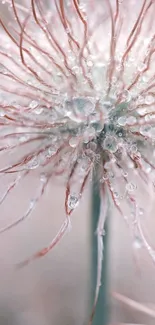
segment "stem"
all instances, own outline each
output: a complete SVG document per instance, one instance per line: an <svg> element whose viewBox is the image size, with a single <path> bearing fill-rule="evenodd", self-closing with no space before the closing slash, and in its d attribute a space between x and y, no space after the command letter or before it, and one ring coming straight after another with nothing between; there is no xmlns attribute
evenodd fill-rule
<svg viewBox="0 0 155 325"><path fill-rule="evenodd" d="M107 295L108 291L107 266L108 262L107 257L107 246L108 232L107 223L106 221L105 228L105 234L103 237L103 241L104 249L103 256L104 256L102 264L102 273L100 290L98 300L94 317L92 325L107 325L109 316L108 303ZM98 256L97 251L98 247L97 246L97 240L96 231L98 223L98 221L100 213L100 202L101 204L100 193L99 185L95 180L95 176L94 178L92 192L92 221L91 225L92 229L91 239L92 241L91 245L92 249L92 297L94 300L96 286L97 272L97 260Z"/></svg>

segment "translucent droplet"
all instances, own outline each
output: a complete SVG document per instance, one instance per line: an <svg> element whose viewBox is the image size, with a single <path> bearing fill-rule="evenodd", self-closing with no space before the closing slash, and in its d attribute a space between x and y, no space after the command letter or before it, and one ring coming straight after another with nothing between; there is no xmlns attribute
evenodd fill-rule
<svg viewBox="0 0 155 325"><path fill-rule="evenodd" d="M19 137L19 142L21 142L21 143L26 141L30 138L29 137L28 135L23 135Z"/></svg>
<svg viewBox="0 0 155 325"><path fill-rule="evenodd" d="M144 209L143 208L139 208L139 214L140 216L144 215Z"/></svg>
<svg viewBox="0 0 155 325"><path fill-rule="evenodd" d="M95 137L95 132L96 134L94 127L88 127L85 131L83 135L83 139L85 143L87 143L92 139Z"/></svg>
<svg viewBox="0 0 155 325"><path fill-rule="evenodd" d="M37 103L39 102L34 100L30 102L32 103L29 104L29 108L33 109L37 107L39 103Z"/></svg>
<svg viewBox="0 0 155 325"><path fill-rule="evenodd" d="M131 94L128 90L124 90L121 94L122 100L126 102L129 102L131 99Z"/></svg>
<svg viewBox="0 0 155 325"><path fill-rule="evenodd" d="M151 128L149 132L149 136L153 139L155 139L155 128Z"/></svg>
<svg viewBox="0 0 155 325"><path fill-rule="evenodd" d="M79 8L81 11L85 11L86 9L86 4L85 3L81 3L79 4Z"/></svg>
<svg viewBox="0 0 155 325"><path fill-rule="evenodd" d="M80 168L82 173L86 172L90 165L91 161L89 157L83 157L83 159L82 159Z"/></svg>
<svg viewBox="0 0 155 325"><path fill-rule="evenodd" d="M49 158L53 156L55 153L56 155L57 149L55 146L50 146L52 147L48 148L46 155L46 157L50 157Z"/></svg>
<svg viewBox="0 0 155 325"><path fill-rule="evenodd" d="M144 97L141 95L139 95L137 99L137 104L143 104L144 102Z"/></svg>
<svg viewBox="0 0 155 325"><path fill-rule="evenodd" d="M78 146L79 142L79 137L71 137L69 141L69 145L73 148L76 148Z"/></svg>
<svg viewBox="0 0 155 325"><path fill-rule="evenodd" d="M92 123L99 124L97 123L101 124L99 123L103 124L100 117L100 113L98 112L93 112L89 117L89 122ZM95 128L96 130L96 126L95 124Z"/></svg>
<svg viewBox="0 0 155 325"><path fill-rule="evenodd" d="M108 180L109 176L108 177L108 173L104 173L103 177L102 178L103 183L104 181Z"/></svg>
<svg viewBox="0 0 155 325"><path fill-rule="evenodd" d="M136 184L129 182L130 183L126 184L126 190L129 192L133 192L136 188Z"/></svg>
<svg viewBox="0 0 155 325"><path fill-rule="evenodd" d="M136 153L137 151L137 147L134 143L130 148L130 150L132 153Z"/></svg>
<svg viewBox="0 0 155 325"><path fill-rule="evenodd" d="M145 70L147 66L146 63L141 62L138 66L138 71L140 71L141 72Z"/></svg>
<svg viewBox="0 0 155 325"><path fill-rule="evenodd" d="M127 118L125 116L121 116L120 118L119 116L118 123L120 126L125 126L126 124Z"/></svg>
<svg viewBox="0 0 155 325"><path fill-rule="evenodd" d="M97 144L96 143L92 141L92 142L89 143L89 148L93 151L95 152L97 148Z"/></svg>
<svg viewBox="0 0 155 325"><path fill-rule="evenodd" d="M128 172L126 172L126 171L122 169L122 173L123 177L127 178L126 177L128 176Z"/></svg>
<svg viewBox="0 0 155 325"><path fill-rule="evenodd" d="M88 62L87 60L87 65L88 67L92 67L93 66L93 62L89 60Z"/></svg>
<svg viewBox="0 0 155 325"><path fill-rule="evenodd" d="M45 174L41 174L40 176L40 180L42 183L46 183L47 179L47 176Z"/></svg>
<svg viewBox="0 0 155 325"><path fill-rule="evenodd" d="M36 203L36 200L35 199L31 199L29 205L29 209L33 209Z"/></svg>
<svg viewBox="0 0 155 325"><path fill-rule="evenodd" d="M148 114L144 117L146 122L150 121L151 119L151 114Z"/></svg>
<svg viewBox="0 0 155 325"><path fill-rule="evenodd" d="M141 249L143 245L141 238L137 237L134 239L133 246L135 249Z"/></svg>
<svg viewBox="0 0 155 325"><path fill-rule="evenodd" d="M148 135L148 134L151 130L151 126L149 125L142 125L139 130L142 135Z"/></svg>
<svg viewBox="0 0 155 325"><path fill-rule="evenodd" d="M94 98L80 97L78 98L74 98L71 100L65 102L65 111L67 116L71 119L76 122L80 122L85 120L86 116L87 117L94 112L95 108L95 103L93 99Z"/></svg>
<svg viewBox="0 0 155 325"><path fill-rule="evenodd" d="M2 109L0 109L0 117L4 117L5 115L5 111Z"/></svg>
<svg viewBox="0 0 155 325"><path fill-rule="evenodd" d="M79 199L76 195L72 194L70 194L68 198L68 206L71 210L76 208L77 207L79 203Z"/></svg>
<svg viewBox="0 0 155 325"><path fill-rule="evenodd" d="M129 117L128 117L126 122L128 123L126 124L133 125L135 124L137 120L136 117L132 116L131 116Z"/></svg>
<svg viewBox="0 0 155 325"><path fill-rule="evenodd" d="M147 95L145 98L145 103L148 105L150 105L154 103L155 101L153 96L151 95Z"/></svg>
<svg viewBox="0 0 155 325"><path fill-rule="evenodd" d="M53 108L51 112L50 113L49 118L49 122L53 122L52 123L56 121L58 118L59 113Z"/></svg>
<svg viewBox="0 0 155 325"><path fill-rule="evenodd" d="M113 105L111 101L102 101L104 102L100 102L100 105L104 106L103 107L103 108L108 109L108 110L112 108Z"/></svg>
<svg viewBox="0 0 155 325"><path fill-rule="evenodd" d="M36 157L32 158L27 164L27 167L30 169L34 169L38 167L39 165L38 159Z"/></svg>
<svg viewBox="0 0 155 325"><path fill-rule="evenodd" d="M104 127L102 122L98 122L95 126L95 130L98 134L99 133L103 130L103 126Z"/></svg>
<svg viewBox="0 0 155 325"><path fill-rule="evenodd" d="M42 107L37 107L34 112L35 112L36 115L39 115L43 112L44 108Z"/></svg>
<svg viewBox="0 0 155 325"><path fill-rule="evenodd" d="M113 192L114 197L117 199L119 198L119 193L115 191L116 192Z"/></svg>
<svg viewBox="0 0 155 325"><path fill-rule="evenodd" d="M103 149L107 150L113 153L115 153L117 151L118 147L118 142L116 138L117 137L111 136L107 136L102 145Z"/></svg>
<svg viewBox="0 0 155 325"><path fill-rule="evenodd" d="M154 262L155 260L155 252L150 246L148 249L150 255L153 260Z"/></svg>

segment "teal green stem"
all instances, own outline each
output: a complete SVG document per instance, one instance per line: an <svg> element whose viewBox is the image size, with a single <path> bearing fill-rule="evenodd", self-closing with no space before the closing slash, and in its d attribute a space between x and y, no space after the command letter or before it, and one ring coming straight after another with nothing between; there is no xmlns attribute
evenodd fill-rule
<svg viewBox="0 0 155 325"><path fill-rule="evenodd" d="M104 250L103 256L104 254L104 256L102 268L102 275L100 291L95 313L92 325L107 325L109 316L108 299L108 259L107 253L108 237L108 230L107 223L106 221L105 228L105 236L103 236ZM92 234L91 238L92 242L91 244L92 252L92 300L94 299L95 293L96 284L97 270L97 239L96 230L97 228L100 211L100 195L99 186L94 180L93 184L92 193L92 217L91 215L92 221Z"/></svg>

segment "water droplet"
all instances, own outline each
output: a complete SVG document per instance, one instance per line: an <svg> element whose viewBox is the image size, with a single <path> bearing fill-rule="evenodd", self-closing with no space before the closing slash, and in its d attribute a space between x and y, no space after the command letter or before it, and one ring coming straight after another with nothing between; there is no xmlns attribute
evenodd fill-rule
<svg viewBox="0 0 155 325"><path fill-rule="evenodd" d="M141 238L137 236L137 238L136 236L133 243L133 247L136 249L141 249L143 245Z"/></svg>
<svg viewBox="0 0 155 325"><path fill-rule="evenodd" d="M148 105L150 105L154 103L155 101L153 96L151 95L147 95L145 98L145 103Z"/></svg>
<svg viewBox="0 0 155 325"><path fill-rule="evenodd" d="M111 109L113 107L113 103L111 101L107 101L103 100L105 101L101 101L99 102L101 109L103 107L102 111L103 110L106 109L107 110Z"/></svg>
<svg viewBox="0 0 155 325"><path fill-rule="evenodd" d="M2 109L0 109L0 117L4 117L5 115L5 111Z"/></svg>
<svg viewBox="0 0 155 325"><path fill-rule="evenodd" d="M82 173L82 174L86 172L88 169L90 165L91 161L89 157L85 156L84 156L81 161L80 164L81 162L80 166L80 170Z"/></svg>
<svg viewBox="0 0 155 325"><path fill-rule="evenodd" d="M90 127L92 126L88 127L85 131L83 135L83 139L85 143L87 143L92 139L95 137L95 131L94 127Z"/></svg>
<svg viewBox="0 0 155 325"><path fill-rule="evenodd" d="M121 126L125 126L126 125L127 119L125 116L121 116L123 117L119 117L118 122L119 125Z"/></svg>
<svg viewBox="0 0 155 325"><path fill-rule="evenodd" d="M126 122L128 123L126 124L133 125L135 124L137 120L136 117L132 116L130 116L128 117Z"/></svg>
<svg viewBox="0 0 155 325"><path fill-rule="evenodd" d="M67 116L71 119L76 122L81 122L85 120L88 116L94 112L95 108L95 103L93 99L94 98L86 97L80 97L78 98L74 98L65 102L65 109L64 107Z"/></svg>
<svg viewBox="0 0 155 325"><path fill-rule="evenodd" d="M144 117L146 122L150 121L151 119L151 114L148 114Z"/></svg>
<svg viewBox="0 0 155 325"><path fill-rule="evenodd" d="M69 145L73 148L76 148L78 146L79 142L79 137L71 137L69 141Z"/></svg>
<svg viewBox="0 0 155 325"><path fill-rule="evenodd" d="M142 135L148 135L151 130L151 126L149 125L142 125L139 130Z"/></svg>
<svg viewBox="0 0 155 325"><path fill-rule="evenodd" d="M136 153L137 151L137 147L134 143L130 148L131 153Z"/></svg>
<svg viewBox="0 0 155 325"><path fill-rule="evenodd" d="M141 62L138 66L138 71L140 71L141 72L145 70L147 66L146 63Z"/></svg>
<svg viewBox="0 0 155 325"><path fill-rule="evenodd" d="M27 164L28 169L34 169L38 167L39 165L38 159L35 157L31 159Z"/></svg>
<svg viewBox="0 0 155 325"><path fill-rule="evenodd" d="M117 137L111 136L107 136L102 145L103 149L107 150L113 153L115 153L117 151L118 147L118 142L116 138Z"/></svg>
<svg viewBox="0 0 155 325"><path fill-rule="evenodd" d="M33 209L34 205L35 207L36 201L35 199L31 199L29 205L29 209Z"/></svg>
<svg viewBox="0 0 155 325"><path fill-rule="evenodd" d="M129 102L131 99L131 94L128 90L124 90L121 94L122 100L126 102Z"/></svg>
<svg viewBox="0 0 155 325"><path fill-rule="evenodd" d="M46 156L48 158L52 157L55 153L56 155L57 149L55 146L51 146L51 147L47 149Z"/></svg>
<svg viewBox="0 0 155 325"><path fill-rule="evenodd" d="M70 194L68 198L68 206L71 210L76 208L78 206L79 202L79 198L74 194Z"/></svg>
<svg viewBox="0 0 155 325"><path fill-rule="evenodd" d="M93 66L93 62L89 60L88 62L87 60L87 65L88 67L92 67Z"/></svg>
<svg viewBox="0 0 155 325"><path fill-rule="evenodd" d="M143 208L139 208L139 214L140 216L144 215L144 209Z"/></svg>
<svg viewBox="0 0 155 325"><path fill-rule="evenodd" d="M103 126L104 127L102 122L100 121L101 122L97 122L96 126L95 124L95 129L97 133L99 133L103 130Z"/></svg>
<svg viewBox="0 0 155 325"><path fill-rule="evenodd" d="M144 102L144 97L141 95L139 95L137 99L137 104L143 104Z"/></svg>
<svg viewBox="0 0 155 325"><path fill-rule="evenodd" d="M42 107L37 107L34 112L35 112L36 115L39 115L43 112L44 108Z"/></svg>
<svg viewBox="0 0 155 325"><path fill-rule="evenodd" d="M150 137L153 139L155 139L155 128L151 128L149 132Z"/></svg>
<svg viewBox="0 0 155 325"><path fill-rule="evenodd" d="M126 184L126 190L129 192L133 192L136 188L137 187L136 184L129 182L130 183Z"/></svg>
<svg viewBox="0 0 155 325"><path fill-rule="evenodd" d="M37 103L39 102L34 100L30 102L32 103L29 104L29 108L33 109L37 107L39 103Z"/></svg>
<svg viewBox="0 0 155 325"><path fill-rule="evenodd" d="M92 141L93 142L91 142L88 144L90 149L95 152L97 148L97 144L96 143Z"/></svg>
<svg viewBox="0 0 155 325"><path fill-rule="evenodd" d="M44 173L40 175L40 180L42 183L46 183L47 179L47 177Z"/></svg>
<svg viewBox="0 0 155 325"><path fill-rule="evenodd" d="M116 199L120 198L119 197L119 193L115 191L114 190L113 194Z"/></svg>
<svg viewBox="0 0 155 325"><path fill-rule="evenodd" d="M126 178L128 176L128 172L127 172L123 170L122 171L123 178L124 176Z"/></svg>
<svg viewBox="0 0 155 325"><path fill-rule="evenodd" d="M27 141L29 139L29 135L25 135L27 134L24 135L24 134L20 136L19 138L19 142L22 142L20 143Z"/></svg>
<svg viewBox="0 0 155 325"><path fill-rule="evenodd" d="M58 119L59 113L57 110L53 108L50 113L49 118L48 116L49 122L53 122L52 123L56 121Z"/></svg>

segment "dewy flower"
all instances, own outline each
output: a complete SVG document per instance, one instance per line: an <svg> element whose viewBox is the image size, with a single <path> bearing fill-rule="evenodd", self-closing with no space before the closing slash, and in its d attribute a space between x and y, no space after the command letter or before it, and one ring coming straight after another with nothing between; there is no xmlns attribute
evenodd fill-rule
<svg viewBox="0 0 155 325"><path fill-rule="evenodd" d="M100 237L103 233L106 200L109 193L114 205L120 212L134 232L135 238L139 238L154 260L155 254L147 240L141 225L141 215L147 212L143 209L139 195L141 188L152 191L154 182L153 175L155 155L154 145L155 141L155 61L155 0L97 0L35 0L19 2L12 0L3 0L1 5L4 9L0 15L1 32L0 57L0 143L1 165L0 172L3 178L11 174L13 178L0 199L1 204L26 176L33 173L37 169L40 180L40 184L35 197L31 200L27 210L19 219L1 230L1 233L13 227L28 217L39 201L52 177L61 176L66 185L65 212L66 218L59 232L50 245L35 255L32 259L45 255L62 237L69 227L71 214L77 206L87 183L92 179L92 175L95 169L96 181L100 184L101 194L101 215L98 231Z"/></svg>

